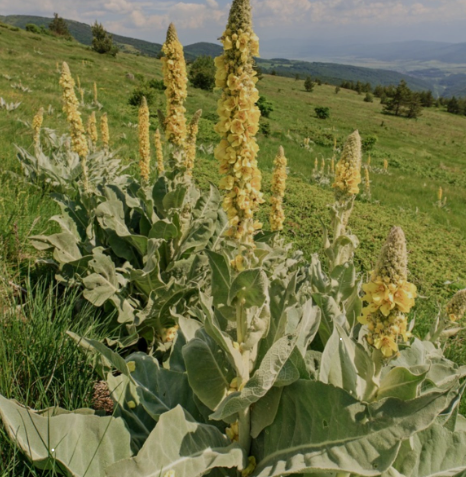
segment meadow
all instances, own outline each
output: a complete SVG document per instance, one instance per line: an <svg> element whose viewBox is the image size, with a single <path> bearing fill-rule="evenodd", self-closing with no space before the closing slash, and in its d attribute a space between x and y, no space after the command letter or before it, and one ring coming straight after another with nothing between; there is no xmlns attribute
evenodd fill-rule
<svg viewBox="0 0 466 477"><path fill-rule="evenodd" d="M411 282L419 288L419 299L410 317L416 320L415 333L422 336L427 332L440 306L466 284L466 186L465 165L466 119L434 108L424 110L420 119L412 120L384 115L379 100L367 104L357 92L342 90L336 95L334 86L322 85L307 93L301 80L265 75L257 86L274 108L269 119L270 134L259 134L259 167L263 173L265 198L269 200L273 161L281 144L288 158L289 176L284 206L286 217L282 236L309 259L322 249L322 222L329 224L327 206L333 202L333 189L328 185L315 184L313 177L315 159L329 161L334 153L334 140L340 152L347 136L357 128L363 138L377 136L375 148L364 154L363 164L371 157L371 200L358 198L349 225L362 243L355 253L355 266L365 276L374 269L379 250L392 225L404 228L408 243ZM99 311L85 305L76 313L79 292L65 292L55 284L51 274L42 262L49 257L31 247L27 237L55 229L48 219L59 212L57 205L50 200L47 188L35 188L22 179L16 146L32 149L31 120L41 106L45 109L44 126L64 133L67 127L62 108L61 89L58 83L61 63L66 60L75 78L79 76L88 108L82 108L84 121L93 109L93 84L97 83L98 101L103 107L95 111L98 117L104 112L108 113L111 147L129 166L130 174L138 176L138 108L129 105L128 99L141 80L162 79L162 68L160 60L121 53L115 59L99 55L79 44L36 35L0 25L0 95L7 103L22 102L13 112L0 109L0 161L1 165L0 234L1 279L0 284L0 393L37 409L58 405L71 409L90 406L93 383L97 378L92 357L85 357L65 335L67 329L95 340L105 337L105 323L97 325ZM198 139L199 149L193 176L203 191L220 179L211 147L219 142L213 128L219 119L216 112L220 92L210 93L189 87L188 117L202 107ZM55 475L55 470L44 473L33 469L0 429L0 476ZM449 341L446 351L448 357L460 364L466 363L462 334ZM165 110L165 96L159 90L151 110L151 133L159 126L156 109ZM318 120L313 109L317 106L330 107L330 119ZM440 186L447 199L445 207L437 207L437 193ZM258 216L268 224L269 206L264 206ZM310 149L303 147L304 138L311 138ZM384 172L383 161L388 160L388 170ZM32 91L23 91L18 84Z"/></svg>

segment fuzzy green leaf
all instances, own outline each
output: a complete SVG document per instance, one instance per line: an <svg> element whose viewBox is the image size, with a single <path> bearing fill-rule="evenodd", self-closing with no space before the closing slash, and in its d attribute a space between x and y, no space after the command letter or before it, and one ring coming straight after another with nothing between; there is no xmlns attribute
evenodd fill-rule
<svg viewBox="0 0 466 477"><path fill-rule="evenodd" d="M429 370L429 366L424 366L415 374L406 368L398 367L391 369L384 377L381 382L377 395L378 400L388 397L395 397L404 400L414 399L418 394L419 385L423 382Z"/></svg>
<svg viewBox="0 0 466 477"><path fill-rule="evenodd" d="M121 461L109 467L106 473L107 477L120 477L124 476L139 477L163 477L168 471L173 470L177 476L185 476L196 477L206 474L209 470L219 467L231 468L235 467L242 468L244 458L243 452L237 444L230 444L227 438L215 427L195 422L188 413L179 406L174 409L162 415L159 422L136 457Z"/></svg>
<svg viewBox="0 0 466 477"><path fill-rule="evenodd" d="M43 416L34 411L28 410L12 400L8 400L0 395L0 416L9 435L39 469L52 469L54 465L70 476L77 477L101 477L107 467L121 459L131 457L130 444L130 435L122 419L111 417L99 417L91 414L73 413L58 409L48 411L48 416Z"/></svg>
<svg viewBox="0 0 466 477"><path fill-rule="evenodd" d="M267 298L267 277L261 269L252 269L240 272L233 282L230 289L229 298L230 304L235 298L240 301L244 300L244 305L248 308L254 306L262 306Z"/></svg>
<svg viewBox="0 0 466 477"><path fill-rule="evenodd" d="M212 278L211 282L213 302L215 306L223 305L227 305L231 282L230 266L224 255L206 250L205 252L208 257L212 274Z"/></svg>

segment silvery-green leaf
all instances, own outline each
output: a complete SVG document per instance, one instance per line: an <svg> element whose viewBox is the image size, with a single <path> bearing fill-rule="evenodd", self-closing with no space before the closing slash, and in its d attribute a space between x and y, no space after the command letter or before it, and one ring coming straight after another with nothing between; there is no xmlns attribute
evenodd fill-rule
<svg viewBox="0 0 466 477"><path fill-rule="evenodd" d="M234 369L224 351L219 347L215 341L206 334L201 328L196 334L196 338L188 342L183 349L183 355L185 360L189 383L198 398L208 407L214 411L220 403L225 397L230 387L230 383L236 376Z"/></svg>
<svg viewBox="0 0 466 477"><path fill-rule="evenodd" d="M289 335L280 339L274 343L262 361L259 367L240 392L236 392L231 394L221 402L216 411L211 416L212 419L223 420L245 409L263 397L272 387L296 345L297 336Z"/></svg>
<svg viewBox="0 0 466 477"><path fill-rule="evenodd" d="M164 210L167 212L172 209L178 209L182 206L187 192L186 188L182 186L178 186L175 190L167 193L163 198L162 202Z"/></svg>
<svg viewBox="0 0 466 477"><path fill-rule="evenodd" d="M350 297L356 285L357 276L355 268L353 264L349 262L334 268L330 276L331 280L331 294L338 304L342 302Z"/></svg>
<svg viewBox="0 0 466 477"><path fill-rule="evenodd" d="M171 470L178 476L198 477L217 467L236 468L241 470L244 458L242 449L236 444L229 444L228 439L215 427L195 422L188 413L179 406L174 409L162 415L158 424L149 437L138 455L130 459L123 460L109 467L106 472L107 477L162 477Z"/></svg>
<svg viewBox="0 0 466 477"><path fill-rule="evenodd" d="M244 306L248 308L255 306L261 307L267 298L267 279L265 273L260 269L251 269L239 273L233 282L230 289L229 298L230 304L235 298L240 301L244 301Z"/></svg>
<svg viewBox="0 0 466 477"><path fill-rule="evenodd" d="M152 227L149 233L149 239L163 239L168 241L173 239L177 237L179 233L179 231L175 225L167 219L163 219L165 220L160 220L155 223Z"/></svg>
<svg viewBox="0 0 466 477"><path fill-rule="evenodd" d="M404 452L397 458L394 467L402 476L409 477L444 477L463 476L466 470L466 432L451 432L439 424L435 424L428 429L418 433L413 436L411 449Z"/></svg>
<svg viewBox="0 0 466 477"><path fill-rule="evenodd" d="M277 411L279 406L283 388L273 387L267 393L267 394L254 405L251 410L251 435L255 440L263 430L274 422Z"/></svg>
<svg viewBox="0 0 466 477"><path fill-rule="evenodd" d="M230 266L225 256L221 254L207 250L205 250L209 260L212 274L212 278L211 282L213 302L215 306L223 305L227 305L231 281Z"/></svg>
<svg viewBox="0 0 466 477"><path fill-rule="evenodd" d="M263 431L254 443L253 452L257 459L257 465L253 477L270 477L303 472L308 473L326 471L347 472L361 476L375 476L387 470L395 460L401 441L429 427L450 400L448 391L434 392L406 402L391 398L368 405L358 401L342 389L318 382L300 380L283 389L281 400L274 422Z"/></svg>
<svg viewBox="0 0 466 477"><path fill-rule="evenodd" d="M130 435L121 418L107 417L101 417L79 413L70 413L58 411L56 417L49 411L47 416L42 416L34 411L28 410L12 400L8 400L0 395L0 415L6 430L10 436L39 469L52 469L54 465L70 476L77 477L101 477L107 467L118 460L131 457L130 444Z"/></svg>
<svg viewBox="0 0 466 477"><path fill-rule="evenodd" d="M82 255L77 244L77 240L74 234L64 232L60 233L47 236L35 236L31 237L33 245L40 250L48 250L53 247L53 257L58 263L63 264L76 261L82 258ZM48 246L45 244L51 244Z"/></svg>
<svg viewBox="0 0 466 477"><path fill-rule="evenodd" d="M342 327L346 320L334 298L327 295L313 294L312 298L321 310L321 319L319 331L319 335L323 343L325 344L333 333L333 324L338 322Z"/></svg>
<svg viewBox="0 0 466 477"><path fill-rule="evenodd" d="M201 218L210 219L216 222L218 211L220 206L221 200L221 196L218 190L214 185L210 184L210 188L208 193L204 193L198 199L193 211L193 217L196 219L203 219Z"/></svg>
<svg viewBox="0 0 466 477"><path fill-rule="evenodd" d="M382 399L388 397L395 397L404 400L414 399L418 394L419 385L423 382L429 370L429 366L427 365L418 370L418 374L415 374L406 368L398 367L391 369L383 378L380 384L380 387L377 393L377 399Z"/></svg>

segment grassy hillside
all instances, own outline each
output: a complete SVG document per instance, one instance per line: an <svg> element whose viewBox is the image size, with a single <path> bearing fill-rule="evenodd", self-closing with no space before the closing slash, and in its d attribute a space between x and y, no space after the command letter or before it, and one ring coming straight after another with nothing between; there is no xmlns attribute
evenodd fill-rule
<svg viewBox="0 0 466 477"><path fill-rule="evenodd" d="M425 111L419 120L410 120L382 115L379 102L367 103L356 92L343 90L336 95L332 86L318 86L312 93L305 93L302 81L266 75L257 87L275 107L270 119L270 137L259 136L259 163L263 173L265 195L269 197L271 167L278 145L285 147L290 169L286 199L286 219L284 235L308 256L321 250L322 239L321 220L328 222L327 204L331 203L333 195L329 186L315 184L312 178L315 157L328 161L333 153L334 137L340 147L348 133L358 128L363 138L376 135L378 139L371 161L372 201L358 199L350 224L362 243L355 257L362 273L372 269L382 242L392 225L401 225L407 233L410 256L411 279L419 288L421 296L414 313L418 334L425 331L435 315L437 306L466 283L466 148L466 118L452 115L434 109ZM149 79L161 79L161 62L153 58L122 54L114 58L99 55L79 44L0 27L0 95L7 102L22 102L12 113L0 108L0 267L0 310L9 309L9 301L5 299L11 283L23 285L26 276L44 277L44 269L35 264L36 252L28 245L27 236L50 229L48 219L58 211L45 189L35 189L22 182L14 144L32 149L31 119L42 105L47 111L43 126L66 131L66 122L62 111L57 62L66 61L84 89L86 107L81 110L85 122L92 110L93 84L97 82L99 102L104 106L97 114L108 112L112 147L131 166L130 171L137 174L137 109L127 102L138 81L128 79L127 73ZM48 348L38 348L38 340L46 346L46 335L55 343L69 325L79 332L80 328L72 305L60 299L61 314L58 318L50 308L57 300L44 291L39 305L27 308L13 327L0 312L0 369L7 361L12 371L9 377L0 372L0 393L16 397L36 409L59 403L68 408L88 405L90 389L87 385L94 376L91 367L75 353L73 345L63 339L54 359ZM218 141L214 130L218 92L210 93L190 88L187 107L190 115L199 108L203 108L199 141L207 149ZM0 428L0 476L38 476L5 441ZM203 185L218 181L217 164L211 152L199 153L194 176ZM456 360L466 362L460 336L449 344L449 352ZM152 131L158 126L156 108L164 108L164 95L159 91L151 115ZM448 198L447 207L438 209L435 204L438 187L443 187ZM330 107L330 119L318 120L314 112L316 106ZM79 384L79 400L68 384L71 377ZM80 362L79 376L68 376L68 368ZM265 204L260 214L267 228L269 207ZM46 387L49 369L55 370L53 386ZM312 138L311 151L301 147L305 137ZM47 326L60 318L60 328L54 325L54 334ZM383 159L389 160L388 174L383 172ZM23 377L24 366L30 366L32 374ZM32 91L27 93L18 88L19 83ZM91 335L99 337L99 330L92 329Z"/></svg>

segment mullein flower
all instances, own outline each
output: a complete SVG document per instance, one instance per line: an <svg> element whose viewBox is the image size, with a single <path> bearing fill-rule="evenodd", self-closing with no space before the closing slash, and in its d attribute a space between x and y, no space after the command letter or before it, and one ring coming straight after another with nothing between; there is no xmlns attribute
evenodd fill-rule
<svg viewBox="0 0 466 477"><path fill-rule="evenodd" d="M280 145L279 152L274 161L274 170L272 178L272 185L271 189L273 195L271 199L272 207L270 218L271 231L277 231L282 230L285 217L283 207L283 198L285 193L287 174L286 170L287 164L287 160L285 156L284 149Z"/></svg>
<svg viewBox="0 0 466 477"><path fill-rule="evenodd" d="M393 227L382 250L376 267L369 283L363 285L364 296L362 300L368 304L363 310L362 315L359 319L360 323L367 325L368 331L366 338L369 344L380 350L385 357L390 357L398 352L398 342L408 340L411 335L409 331L406 315L414 305L417 294L416 286L408 281L407 255L405 234L400 227Z"/></svg>
<svg viewBox="0 0 466 477"><path fill-rule="evenodd" d="M324 175L325 171L325 160L323 157L321 160L321 167L320 174L323 175Z"/></svg>
<svg viewBox="0 0 466 477"><path fill-rule="evenodd" d="M97 142L98 138L97 126L96 121L96 116L94 110L89 117L88 119L87 128L88 135L93 145L95 146Z"/></svg>
<svg viewBox="0 0 466 477"><path fill-rule="evenodd" d="M44 108L42 107L41 107L34 117L32 122L33 134L33 139L34 147L36 154L40 151L40 137L41 129L43 121Z"/></svg>
<svg viewBox="0 0 466 477"><path fill-rule="evenodd" d="M95 81L93 85L94 99L94 104L97 104L98 102L98 91L96 82Z"/></svg>
<svg viewBox="0 0 466 477"><path fill-rule="evenodd" d="M439 203L441 203L443 196L443 188L441 187L439 187L438 194L438 199Z"/></svg>
<svg viewBox="0 0 466 477"><path fill-rule="evenodd" d="M365 188L365 192L368 197L370 197L370 192L371 194L370 188L370 184L369 167L367 166L363 169L365 169L365 179L364 184Z"/></svg>
<svg viewBox="0 0 466 477"><path fill-rule="evenodd" d="M80 113L78 109L78 101L75 94L74 88L75 84L70 72L69 68L66 62L63 63L62 74L60 80L60 84L63 89L63 97L64 103L63 110L67 117L68 122L70 126L70 130L72 142L72 149L80 156L81 160L85 162L88 154L88 148L83 125Z"/></svg>
<svg viewBox="0 0 466 477"><path fill-rule="evenodd" d="M361 139L358 131L354 131L347 139L340 159L336 166L335 179L333 187L335 189L337 200L346 197L350 197L359 193L359 188L358 186L361 182L361 176L360 172L361 166Z"/></svg>
<svg viewBox="0 0 466 477"><path fill-rule="evenodd" d="M161 175L164 171L164 161L162 145L160 132L159 129L157 129L154 136L155 147L157 164L157 170L159 175Z"/></svg>
<svg viewBox="0 0 466 477"><path fill-rule="evenodd" d="M187 95L187 80L186 65L183 52L183 48L178 39L177 33L174 25L170 24L167 34L166 41L162 48L162 50L165 55L162 59L163 63L163 69L164 83L166 87L165 93L167 100L167 110L166 117L164 122L166 138L168 142L176 146L183 146L187 134L186 127L185 109L183 105Z"/></svg>
<svg viewBox="0 0 466 477"><path fill-rule="evenodd" d="M185 150L186 156L186 161L185 165L187 170L187 174L191 176L193 171L196 154L196 144L197 136L199 128L199 123L202 112L202 110L198 110L194 115L188 127L186 142Z"/></svg>
<svg viewBox="0 0 466 477"><path fill-rule="evenodd" d="M100 124L102 141L105 150L109 150L109 133L108 120L107 113L103 113Z"/></svg>
<svg viewBox="0 0 466 477"><path fill-rule="evenodd" d="M143 96L139 112L139 122L138 126L139 134L139 146L140 160L139 165L141 177L144 182L148 182L150 173L150 138L149 134L150 122L150 116L146 98Z"/></svg>
<svg viewBox="0 0 466 477"><path fill-rule="evenodd" d="M384 159L383 166L385 172L389 171L388 170L388 160L386 159Z"/></svg>
<svg viewBox="0 0 466 477"><path fill-rule="evenodd" d="M220 173L224 175L219 187L227 193L222 204L228 216L230 228L226 233L242 244L254 246L253 235L263 225L254 221L254 213L260 204L264 202L261 191L261 174L258 168L256 157L259 149L255 137L259 129L260 111L256 104L259 98L259 93L256 87L257 79L253 66L253 57L258 55L259 40L252 30L250 0L233 0L227 27L221 38L224 49L224 54L214 60L217 68L215 85L223 90L218 106L219 122L216 126L216 131L223 138L215 151L215 156L220 162Z"/></svg>
<svg viewBox="0 0 466 477"><path fill-rule="evenodd" d="M455 322L461 320L464 316L466 312L466 289L464 289L459 291L455 294L447 305L446 310L449 320Z"/></svg>
<svg viewBox="0 0 466 477"><path fill-rule="evenodd" d="M318 160L316 156L314 163L314 171L317 172L318 170Z"/></svg>

